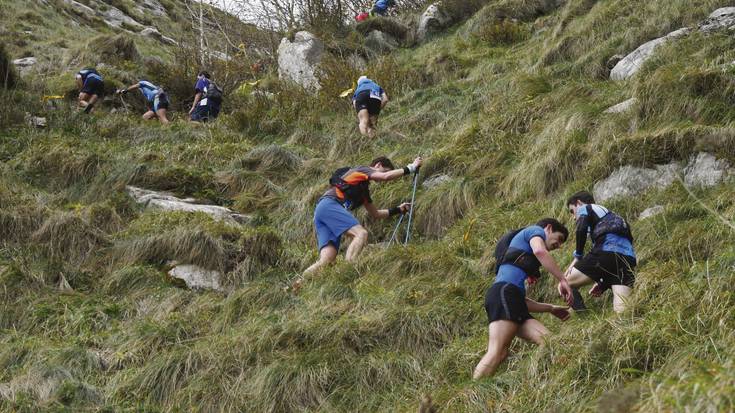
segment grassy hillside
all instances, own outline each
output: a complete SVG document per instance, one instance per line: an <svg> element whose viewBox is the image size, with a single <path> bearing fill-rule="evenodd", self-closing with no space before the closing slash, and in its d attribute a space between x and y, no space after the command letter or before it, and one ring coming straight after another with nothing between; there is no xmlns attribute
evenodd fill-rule
<svg viewBox="0 0 735 413"><path fill-rule="evenodd" d="M735 212L732 182L690 192L679 181L668 188L605 203L632 221L639 259L639 273L630 309L620 316L611 313L610 296L587 302L593 310L562 324L545 315L538 316L555 334L543 349L515 340L511 356L493 379L472 383L471 371L488 344L483 292L491 282L489 252L503 232L549 215L574 225L563 204L569 194L588 188L622 165L649 166L674 160L684 161L702 149L735 163L733 111L735 40L729 33L694 34L661 47L635 78L624 82L607 81L607 59L683 26L693 26L727 1L570 0L557 10L539 14L541 0L491 1L475 15L427 44L370 61L368 72L393 98L382 116L377 140L360 139L349 103L336 97L357 75L343 63L331 61L323 93L313 96L270 78L263 87L271 93L230 99L227 113L211 126L195 128L182 121L167 127L142 123L135 114L99 112L85 117L66 108L44 112L37 100L40 87L21 82L16 90L2 92L11 103L1 113L0 154L0 411L415 411L422 393L431 394L441 411L558 412L732 411L735 407L734 326L735 235L729 225ZM454 178L434 189L419 188L414 239L409 247L384 248L395 222L366 222L372 244L356 266L342 261L307 281L299 296L283 290L316 256L311 213L334 168L368 161L383 153L403 165L419 153L428 159L420 180L442 172ZM232 228L204 215L143 211L126 195L125 184L168 191L222 205L254 217L252 225ZM229 294L183 290L166 275L169 259L224 271ZM383 207L410 197L408 180L373 186L373 198ZM30 108L48 117L49 129L29 129L18 120L18 112ZM559 302L554 284L547 275L528 292L535 299ZM639 99L632 111L605 115L604 109L632 97ZM642 222L635 218L653 204L665 206L665 213ZM554 255L563 266L572 259L570 241Z"/></svg>

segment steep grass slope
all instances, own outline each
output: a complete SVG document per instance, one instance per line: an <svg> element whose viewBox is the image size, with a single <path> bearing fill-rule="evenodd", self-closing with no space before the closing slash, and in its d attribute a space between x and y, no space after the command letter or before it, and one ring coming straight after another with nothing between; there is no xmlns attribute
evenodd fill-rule
<svg viewBox="0 0 735 413"><path fill-rule="evenodd" d="M484 351L488 332L481 300L490 280L488 251L505 231L550 215L573 225L562 203L571 192L587 188L622 165L648 166L673 160L683 161L702 149L734 162L732 37L729 33L695 34L661 47L635 78L617 84L606 79L608 58L682 26L694 25L727 1L570 0L559 9L539 14L538 1L493 1L465 23L425 45L372 61L368 73L385 87L393 100L381 119L379 138L372 142L359 139L349 105L332 94L352 78L332 78L318 97L270 81L271 98L265 93L232 103L233 111L205 129L179 122L166 129L123 114L74 115L65 110L48 112L50 129L37 131L19 126L0 132L0 410L15 411L414 411L421 393L430 393L442 411L569 412L732 411L735 407L733 287L735 256L731 223L735 210L732 181L704 190L675 185L606 203L632 221L639 257L639 275L630 309L619 317L610 312L609 296L589 303L593 311L561 325L546 315L538 316L555 334L543 350L516 340L510 358L495 378L471 383L471 370ZM402 164L420 153L428 159L421 180L441 172L454 178L433 189L419 188L415 239L408 248L371 245L356 266L342 262L311 278L298 296L284 291L290 280L317 257L310 214L333 169L363 162L383 153ZM228 206L254 217L252 226L234 229L203 215L141 211L124 192L125 184L174 192ZM195 292L177 287L164 273L171 259L225 271L231 293ZM375 201L390 206L409 197L409 181L374 186ZM546 276L528 292L533 298L558 302L554 284ZM373 243L388 239L393 222L368 222ZM604 114L606 108L631 97L639 99L631 112ZM658 203L666 212L643 222L635 219L641 211ZM571 260L571 244L554 254L563 265ZM332 73L354 74L335 63Z"/></svg>

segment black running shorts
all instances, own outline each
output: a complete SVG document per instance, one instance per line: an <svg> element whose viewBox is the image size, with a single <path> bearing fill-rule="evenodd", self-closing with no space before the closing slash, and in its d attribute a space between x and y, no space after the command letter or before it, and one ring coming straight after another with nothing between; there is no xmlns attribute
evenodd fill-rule
<svg viewBox="0 0 735 413"><path fill-rule="evenodd" d="M84 84L81 92L86 94L93 95L102 96L104 91L104 86L103 82L95 78L88 78Z"/></svg>
<svg viewBox="0 0 735 413"><path fill-rule="evenodd" d="M366 90L359 93L356 97L355 101L356 111L359 112L364 109L367 109L370 115L379 115L381 110L381 105L382 101L380 99L372 98L370 96L370 90Z"/></svg>
<svg viewBox="0 0 735 413"><path fill-rule="evenodd" d="M626 255L610 252L599 251L601 252L590 252L575 264L575 268L602 286L605 290L614 285L624 285L632 288L635 281L635 277L634 270L637 263L635 258Z"/></svg>
<svg viewBox="0 0 735 413"><path fill-rule="evenodd" d="M530 314L525 300L525 296L521 289L512 284L504 282L499 282L492 285L487 291L485 299L485 308L488 318L489 323L499 320L509 320L521 324L527 320L533 318Z"/></svg>

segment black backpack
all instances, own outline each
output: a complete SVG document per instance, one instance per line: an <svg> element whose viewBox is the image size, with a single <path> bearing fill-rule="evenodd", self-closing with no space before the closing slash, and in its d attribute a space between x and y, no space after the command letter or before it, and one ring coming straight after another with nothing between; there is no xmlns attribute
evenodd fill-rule
<svg viewBox="0 0 735 413"><path fill-rule="evenodd" d="M343 193L346 201L349 201L348 208L352 210L357 208L363 204L364 200L370 201L369 192L369 181L367 180L356 184L349 184L342 178L352 167L343 167L334 171L329 180L330 186L337 188Z"/></svg>
<svg viewBox="0 0 735 413"><path fill-rule="evenodd" d="M214 82L210 81L207 87L207 92L206 90L205 98L215 101L220 102L222 101L223 93L222 89Z"/></svg>
<svg viewBox="0 0 735 413"><path fill-rule="evenodd" d="M494 256L496 260L495 269L496 276L502 264L512 264L517 266L526 271L527 275L538 278L540 274L540 269L541 265L537 258L532 254L528 254L527 252L510 247L513 238L525 228L520 228L509 232L503 235L498 241L495 249Z"/></svg>
<svg viewBox="0 0 735 413"><path fill-rule="evenodd" d="M592 239L595 244L596 245L600 244L606 234L615 234L626 238L633 243L633 237L631 232L629 223L622 217L608 210L607 214L600 218L595 219L592 223ZM589 217L597 217L592 208L591 205L587 205Z"/></svg>

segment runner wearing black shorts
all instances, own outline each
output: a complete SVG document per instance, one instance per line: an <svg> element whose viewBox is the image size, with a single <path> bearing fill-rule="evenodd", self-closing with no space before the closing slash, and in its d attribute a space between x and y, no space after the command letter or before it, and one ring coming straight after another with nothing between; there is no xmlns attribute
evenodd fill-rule
<svg viewBox="0 0 735 413"><path fill-rule="evenodd" d="M378 118L382 108L388 103L388 97L384 90L376 83L365 76L361 76L358 80L356 89L353 96L353 105L357 112L360 134L371 138L375 137Z"/></svg>
<svg viewBox="0 0 735 413"><path fill-rule="evenodd" d="M613 310L618 313L624 311L635 282L635 269L637 261L632 241L632 236L629 226L625 220L603 207L594 203L594 198L589 192L581 191L570 197L567 203L569 210L576 218L576 247L573 260L566 272L566 279L573 288L574 298L573 308L577 311L586 310L585 304L578 288L585 285L595 284L588 294L597 297L610 288L613 292ZM590 234L593 242L593 248L585 255L584 250L587 239Z"/></svg>
<svg viewBox="0 0 735 413"><path fill-rule="evenodd" d="M104 94L104 81L102 76L93 68L87 68L79 71L76 75L77 84L80 89L79 98L79 107L83 109L85 113L90 113L98 99Z"/></svg>
<svg viewBox="0 0 735 413"><path fill-rule="evenodd" d="M539 345L544 345L544 337L550 332L543 324L531 316L530 312L548 312L564 321L570 317L567 307L537 302L526 297L525 284L530 275L538 275L541 265L562 283L561 294L570 304L572 298L571 289L568 285L561 270L548 252L557 249L568 238L568 231L560 222L552 218L546 218L531 226L508 233L499 240L496 250L497 268L495 282L486 292L484 305L488 320L488 344L487 351L475 368L473 375L475 380L492 375L507 356L511 342L516 336Z"/></svg>

